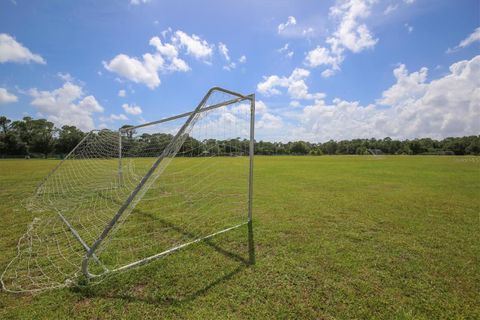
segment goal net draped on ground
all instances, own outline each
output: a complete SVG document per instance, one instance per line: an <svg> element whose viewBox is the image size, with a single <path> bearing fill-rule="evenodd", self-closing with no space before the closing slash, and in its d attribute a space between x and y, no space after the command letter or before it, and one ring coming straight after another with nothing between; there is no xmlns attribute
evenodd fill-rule
<svg viewBox="0 0 480 320"><path fill-rule="evenodd" d="M251 222L253 147L254 95L246 96L219 88L212 88L194 110L174 117L116 131L102 130L90 132L75 148L43 181L27 205L36 215L18 242L16 257L8 264L1 278L4 289L12 292L37 291L69 285L83 275L93 281L113 272L123 270L143 264L190 244Z"/></svg>

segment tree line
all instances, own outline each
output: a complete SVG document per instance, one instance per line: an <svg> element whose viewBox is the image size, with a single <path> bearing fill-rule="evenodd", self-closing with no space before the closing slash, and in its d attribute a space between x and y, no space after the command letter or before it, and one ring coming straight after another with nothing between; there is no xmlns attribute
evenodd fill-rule
<svg viewBox="0 0 480 320"><path fill-rule="evenodd" d="M280 142L255 141L255 154L262 155L328 155L401 154L409 155L428 154L461 155L480 155L480 136L466 136L464 137L451 137L440 140L425 138L409 140L397 140L387 137L383 139L359 139L336 141L332 140L322 143L313 143L304 141ZM53 156L62 157L69 152L85 137L86 133L74 126L65 125L58 129L52 122L45 119L34 119L30 117L25 117L21 120L13 121L0 115L0 157L42 157ZM222 152L227 154L237 150L248 150L248 140L239 138L222 141L213 139L201 141L188 137L183 147L189 156L196 156L201 154L203 150L211 150L213 145L223 146ZM149 149L155 145L165 145L172 135L168 137L163 134L143 134L139 136L134 135L132 131L127 131L124 136L125 142L138 151ZM105 128L104 132L111 131ZM187 150L196 150L195 152Z"/></svg>

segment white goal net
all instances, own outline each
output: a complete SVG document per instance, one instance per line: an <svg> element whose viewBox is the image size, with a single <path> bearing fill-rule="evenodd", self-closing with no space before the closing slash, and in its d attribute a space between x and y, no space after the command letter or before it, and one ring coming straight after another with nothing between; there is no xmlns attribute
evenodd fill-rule
<svg viewBox="0 0 480 320"><path fill-rule="evenodd" d="M90 279L98 279L107 274L141 265L183 247L251 222L254 95L245 96L220 88L212 88L194 111L162 120L114 131L104 130L90 132L75 148L44 180L29 203L36 216L18 242L17 255L6 268L1 278L4 289L11 292L36 291L69 285L83 275Z"/></svg>

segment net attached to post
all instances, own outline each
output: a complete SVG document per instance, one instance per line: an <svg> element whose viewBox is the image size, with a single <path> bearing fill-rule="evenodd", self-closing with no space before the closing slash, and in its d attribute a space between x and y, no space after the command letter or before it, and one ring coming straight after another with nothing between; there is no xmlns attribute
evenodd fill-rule
<svg viewBox="0 0 480 320"><path fill-rule="evenodd" d="M82 275L82 264L88 251L96 246L87 263L88 274L94 277L140 265L189 244L245 224L248 220L249 176L249 147L251 116L251 101L246 97L218 90L212 90L194 112L175 117L171 120L120 131L103 130L91 132L56 169L49 174L30 201L30 209L36 211L36 217L18 242L17 254L2 274L1 281L5 290L14 292L37 291L69 285ZM123 207L123 212L113 224L112 221ZM105 237L99 240L109 227Z"/></svg>

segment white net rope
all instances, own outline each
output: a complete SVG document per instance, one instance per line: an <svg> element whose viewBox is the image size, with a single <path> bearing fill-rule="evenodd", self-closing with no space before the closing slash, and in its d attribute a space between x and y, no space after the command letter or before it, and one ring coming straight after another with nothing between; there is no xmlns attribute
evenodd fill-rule
<svg viewBox="0 0 480 320"><path fill-rule="evenodd" d="M195 114L183 133L174 138L189 116L165 122L122 132L103 130L90 133L62 163L45 179L30 202L30 209L36 212L36 217L18 242L17 255L10 263L2 274L1 281L5 290L14 292L37 291L69 285L82 274L81 265L86 253L139 184L160 155L164 155L163 159L89 260L89 273L101 275L227 228L245 223L248 218L249 141L250 127L250 100L244 100L222 105L239 97L216 91L205 101L200 110L207 110ZM220 104L219 108L208 108Z"/></svg>

